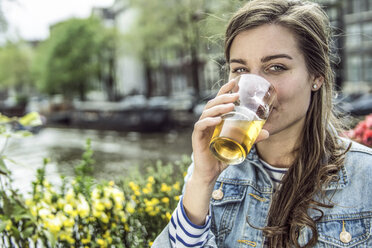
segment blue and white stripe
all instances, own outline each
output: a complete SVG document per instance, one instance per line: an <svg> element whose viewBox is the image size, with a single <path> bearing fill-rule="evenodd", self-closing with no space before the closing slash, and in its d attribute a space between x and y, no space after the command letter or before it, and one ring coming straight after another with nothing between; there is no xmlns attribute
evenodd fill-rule
<svg viewBox="0 0 372 248"><path fill-rule="evenodd" d="M201 226L193 224L188 218L184 209L183 204L183 198L181 197L177 207L173 213L171 219L169 226L169 238L171 242L173 248L179 248L190 247L197 248L201 247L206 243L208 234L210 227L210 220L211 218L209 214L206 218L205 225Z"/></svg>
<svg viewBox="0 0 372 248"><path fill-rule="evenodd" d="M274 188L277 189L279 188L282 182L282 179L287 172L288 170L288 168L280 168L274 167L262 160L260 160L262 163L264 168L272 180L274 184Z"/></svg>

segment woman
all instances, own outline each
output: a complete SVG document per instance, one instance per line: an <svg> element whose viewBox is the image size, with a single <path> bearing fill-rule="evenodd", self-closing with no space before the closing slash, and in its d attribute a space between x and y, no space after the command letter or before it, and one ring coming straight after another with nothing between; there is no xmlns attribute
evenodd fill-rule
<svg viewBox="0 0 372 248"><path fill-rule="evenodd" d="M330 37L329 22L325 14L317 4L293 0L254 0L249 2L233 16L227 28L225 40L225 55L230 71L230 81L221 87L216 98L208 102L192 133L193 156L194 162L189 169L183 196L169 224L155 242L153 247L372 247L372 197L366 189L372 188L372 168L371 149L340 138L337 134L337 120L332 111L332 89L334 81L330 58ZM233 102L237 100L237 94L228 94L236 85L234 78L244 73L258 74L273 84L277 92L277 99L273 110L255 146L242 164L229 166L216 160L209 150L209 143L215 126L221 122L221 115L234 109Z"/></svg>

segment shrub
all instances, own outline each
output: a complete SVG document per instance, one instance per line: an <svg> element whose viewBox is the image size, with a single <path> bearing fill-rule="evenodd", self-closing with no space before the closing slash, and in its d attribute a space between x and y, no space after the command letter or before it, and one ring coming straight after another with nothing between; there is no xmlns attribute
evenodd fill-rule
<svg viewBox="0 0 372 248"><path fill-rule="evenodd" d="M160 160L154 164L148 164L146 172L136 171L116 183L112 181L108 182L97 182L90 174L94 163L90 140L86 140L86 148L81 161L75 168L75 177L70 180L62 176L62 184L58 189L50 182L46 180L45 169L49 162L46 158L42 167L37 170L37 175L32 184L32 192L27 196L22 195L11 187L11 175L3 160L8 158L2 155L0 161L0 195L0 246L13 247L133 247L148 247L169 221L170 217L178 202L182 190L185 171L191 160L184 156L181 161L164 165ZM21 119L7 119L0 115L0 134L8 139L15 133L6 127L10 123Z"/></svg>

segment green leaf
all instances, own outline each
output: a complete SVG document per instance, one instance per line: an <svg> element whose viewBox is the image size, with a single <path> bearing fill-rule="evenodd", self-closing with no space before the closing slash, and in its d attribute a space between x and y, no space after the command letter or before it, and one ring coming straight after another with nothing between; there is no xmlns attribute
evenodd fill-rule
<svg viewBox="0 0 372 248"><path fill-rule="evenodd" d="M5 221L1 221L0 226L0 233L4 231L7 224Z"/></svg>
<svg viewBox="0 0 372 248"><path fill-rule="evenodd" d="M3 158L0 158L0 174L7 175L5 176L9 175L10 172L7 168L4 162Z"/></svg>
<svg viewBox="0 0 372 248"><path fill-rule="evenodd" d="M11 229L12 231L12 235L17 241L20 240L21 237L20 234L19 230L14 226L12 225Z"/></svg>
<svg viewBox="0 0 372 248"><path fill-rule="evenodd" d="M44 235L46 236L48 240L51 244L51 247L55 247L56 243L56 239L54 235L49 231L45 230L43 230Z"/></svg>
<svg viewBox="0 0 372 248"><path fill-rule="evenodd" d="M29 227L25 229L24 229L21 234L22 238L29 238L33 233L34 228L33 227Z"/></svg>
<svg viewBox="0 0 372 248"><path fill-rule="evenodd" d="M42 125L42 122L39 113L35 112L31 112L22 117L18 120L21 125L26 126L37 126Z"/></svg>
<svg viewBox="0 0 372 248"><path fill-rule="evenodd" d="M7 195L4 191L0 191L0 192L2 196L3 203L3 207L4 215L7 216L12 216L13 210L13 205L10 198Z"/></svg>

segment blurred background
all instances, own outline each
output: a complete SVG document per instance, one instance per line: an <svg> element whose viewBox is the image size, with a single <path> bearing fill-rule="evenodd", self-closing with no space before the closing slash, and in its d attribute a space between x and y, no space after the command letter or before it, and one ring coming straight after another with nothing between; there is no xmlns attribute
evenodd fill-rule
<svg viewBox="0 0 372 248"><path fill-rule="evenodd" d="M41 0L0 0L0 111L5 116L22 116L35 110L42 115L44 126L31 129L35 136L25 139L11 141L7 150L8 155L21 164L13 172L16 181L32 175L44 157L51 157L53 166L48 166L48 176L57 178L61 173L69 175L73 172L69 165L81 156L86 138L91 138L96 161L94 174L98 178L111 179L124 174L131 168L145 166L147 162L156 160L173 161L185 154L191 155L191 135L193 124L198 118L206 102L213 97L226 78L226 70L223 55L223 38L225 26L232 13L247 1L235 0L167 0L78 0L53 1ZM334 65L336 76L336 87L339 91L337 99L339 107L356 118L362 118L372 112L372 0L319 0L331 18L334 31L334 54L340 58Z"/></svg>

